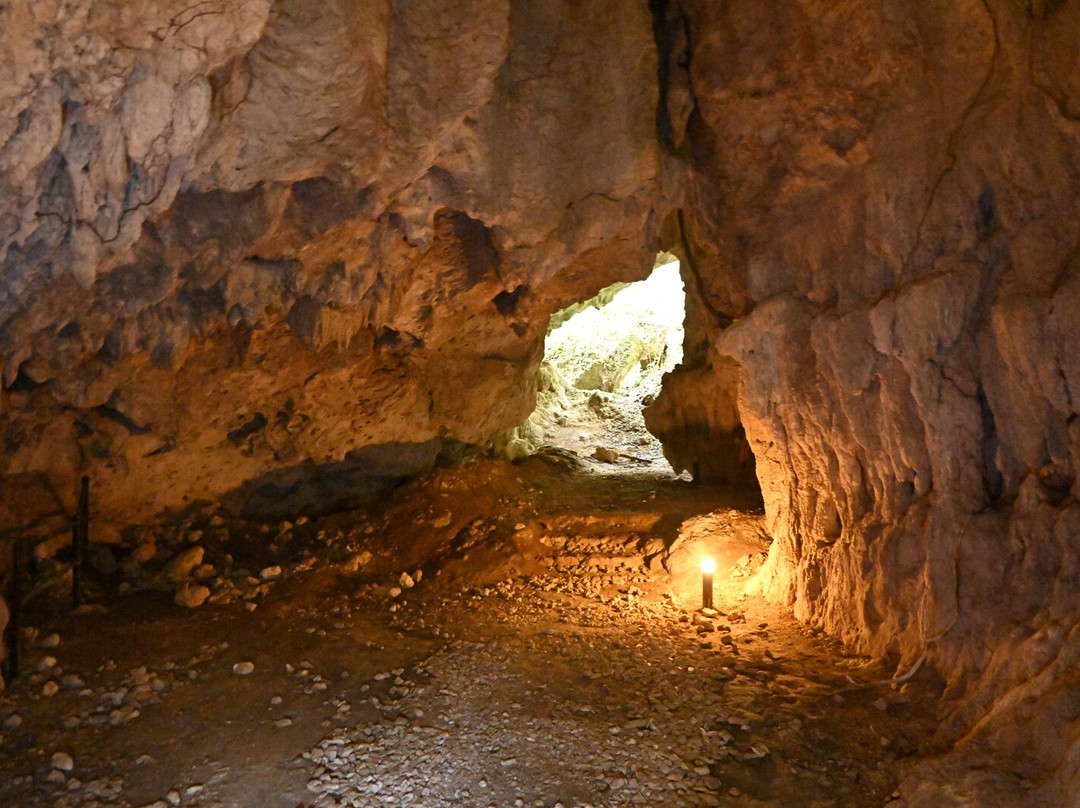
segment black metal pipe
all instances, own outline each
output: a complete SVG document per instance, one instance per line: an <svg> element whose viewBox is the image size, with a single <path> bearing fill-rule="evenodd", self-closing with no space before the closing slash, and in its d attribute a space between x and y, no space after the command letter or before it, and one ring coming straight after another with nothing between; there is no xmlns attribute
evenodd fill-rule
<svg viewBox="0 0 1080 808"><path fill-rule="evenodd" d="M72 584L73 582L72 597L73 608L78 608L82 603L81 591L82 575L89 536L89 476L82 476L77 514L73 524L73 543L74 555Z"/></svg>
<svg viewBox="0 0 1080 808"><path fill-rule="evenodd" d="M5 663L5 681L11 681L18 675L21 639L22 635L24 557L24 542L17 539L13 546L13 555L11 575L8 592L10 614L8 628L8 653Z"/></svg>

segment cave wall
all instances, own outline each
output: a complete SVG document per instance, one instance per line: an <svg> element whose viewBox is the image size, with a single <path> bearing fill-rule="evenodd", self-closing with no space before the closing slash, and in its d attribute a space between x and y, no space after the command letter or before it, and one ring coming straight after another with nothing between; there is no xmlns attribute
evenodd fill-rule
<svg viewBox="0 0 1080 808"><path fill-rule="evenodd" d="M797 0L605 2L280 0L139 3L39 0L0 4L0 532L33 525L60 532L80 474L92 476L96 513L123 521L200 499L303 505L296 488L314 468L392 476L425 466L453 441L480 442L526 418L547 314L615 282L645 276L658 249L678 249L694 278L709 348L682 397L699 397L708 423L733 415L717 380L739 376L739 408L776 540L760 589L871 654L895 654L903 671L925 657L948 681L939 748L952 750L904 788L912 805L1067 805L1080 795L1077 469L1080 435L1076 414L1080 233L1080 2L1076 0Z"/></svg>
<svg viewBox="0 0 1080 808"><path fill-rule="evenodd" d="M905 788L905 798L916 805L1067 805L1080 800L1080 510L1076 475L1080 458L1080 352L1080 56L1080 3L1070 1L786 2L679 0L691 52L689 69L696 106L688 131L693 166L685 229L712 309L713 348L741 365L740 412L756 457L774 547L758 588L794 606L797 615L875 654L895 654L901 673L928 659L947 680L937 747L953 753L928 764Z"/></svg>
<svg viewBox="0 0 1080 808"><path fill-rule="evenodd" d="M453 442L481 443L528 416L547 314L616 280L646 275L656 254L656 222L667 205L655 127L657 65L650 11L644 3L616 9L599 2L329 0L112 3L55 0L0 5L0 433L4 441L0 530L27 524L21 490L45 487L70 508L78 476L90 474L97 516L122 521L232 492L227 502L308 504L296 491L315 470L339 469L346 489L364 469L388 478L424 467Z"/></svg>
<svg viewBox="0 0 1080 808"><path fill-rule="evenodd" d="M661 390L655 401L642 411L646 427L662 444L665 458L676 473L688 472L696 483L734 486L750 489L757 487L754 456L742 426L738 400L740 364L730 357L718 355L711 348L718 320L717 313L709 308L700 290L700 283L686 244L678 236L678 227L674 225L677 248L682 256L680 267L686 296L683 358L680 364L664 376ZM719 321L730 325L729 319L720 316Z"/></svg>

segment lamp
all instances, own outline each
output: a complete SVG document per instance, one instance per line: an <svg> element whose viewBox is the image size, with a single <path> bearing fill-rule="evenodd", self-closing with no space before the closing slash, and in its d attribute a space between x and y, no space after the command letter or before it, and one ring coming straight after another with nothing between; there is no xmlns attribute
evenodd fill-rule
<svg viewBox="0 0 1080 808"><path fill-rule="evenodd" d="M702 605L704 609L713 609L713 575L716 566L714 560L710 558L703 558L701 562L702 576Z"/></svg>

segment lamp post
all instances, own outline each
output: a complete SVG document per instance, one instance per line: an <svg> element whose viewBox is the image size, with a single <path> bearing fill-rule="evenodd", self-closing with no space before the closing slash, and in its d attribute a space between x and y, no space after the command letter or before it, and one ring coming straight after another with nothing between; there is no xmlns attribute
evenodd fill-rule
<svg viewBox="0 0 1080 808"><path fill-rule="evenodd" d="M713 574L715 571L715 561L710 558L703 558L701 562L702 576L702 605L703 609L713 609Z"/></svg>

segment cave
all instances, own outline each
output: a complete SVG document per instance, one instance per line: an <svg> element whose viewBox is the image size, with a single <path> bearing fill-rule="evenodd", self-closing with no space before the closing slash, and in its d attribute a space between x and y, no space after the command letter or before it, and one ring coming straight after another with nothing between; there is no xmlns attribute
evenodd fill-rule
<svg viewBox="0 0 1080 808"><path fill-rule="evenodd" d="M663 476L671 473L670 463L664 458L662 445L646 426L642 412L655 402L666 377L680 365L683 357L685 294L676 257L661 253L650 275L642 281L612 284L588 300L577 302L553 314L548 324L543 359L537 373L537 406L524 424L507 435L500 452L509 459L519 458L547 446L608 466L610 470Z"/></svg>
<svg viewBox="0 0 1080 808"><path fill-rule="evenodd" d="M1080 1L876 2L400 0L17 1L0 3L0 654L0 804L24 806L685 806L1068 806L1080 804L1080 423L1074 391L1080 390ZM548 399L559 391L544 344L572 310L595 310L675 259L685 298L679 361L670 367L636 357L656 388L637 399L649 449L594 434L560 445ZM595 378L584 402L609 410L613 379Z"/></svg>

